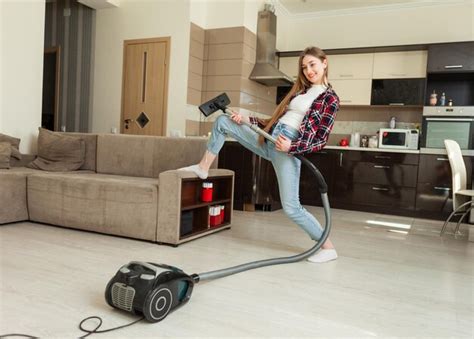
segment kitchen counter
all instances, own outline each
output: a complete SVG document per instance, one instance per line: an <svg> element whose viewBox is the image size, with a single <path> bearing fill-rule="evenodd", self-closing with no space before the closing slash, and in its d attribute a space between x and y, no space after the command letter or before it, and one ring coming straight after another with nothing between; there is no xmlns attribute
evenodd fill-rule
<svg viewBox="0 0 474 339"><path fill-rule="evenodd" d="M445 155L447 154L446 149L440 148L441 149L427 148L421 148L420 150L420 154L436 154ZM461 150L463 156L474 156L474 150Z"/></svg>
<svg viewBox="0 0 474 339"><path fill-rule="evenodd" d="M409 149L375 148L362 147L342 146L328 145L323 148L329 150L339 150L356 151L379 152L398 153L421 154L434 154L445 155L447 154L445 149L422 148L418 150ZM474 150L462 150L463 156L474 156ZM226 141L230 141L237 142L236 140L230 137L226 137Z"/></svg>
<svg viewBox="0 0 474 339"><path fill-rule="evenodd" d="M404 153L419 154L421 150L406 149L402 149L380 148L373 148L363 147L341 146L331 146L327 145L324 149L344 150L359 151L379 152L400 153Z"/></svg>

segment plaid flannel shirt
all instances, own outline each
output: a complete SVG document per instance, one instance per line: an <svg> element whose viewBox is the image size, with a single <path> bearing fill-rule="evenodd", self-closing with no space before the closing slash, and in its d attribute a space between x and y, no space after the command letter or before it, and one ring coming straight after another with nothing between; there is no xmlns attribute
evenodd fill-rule
<svg viewBox="0 0 474 339"><path fill-rule="evenodd" d="M339 108L339 99L335 92L330 88L329 88L317 97L313 102L304 117L299 129L299 136L296 140L292 141L288 154L302 154L318 152L326 145L329 135L333 127L336 115ZM259 124L257 118L251 117L250 120L252 124ZM306 93L306 89L292 97L290 101L297 95ZM270 131L270 135L274 127L273 125Z"/></svg>

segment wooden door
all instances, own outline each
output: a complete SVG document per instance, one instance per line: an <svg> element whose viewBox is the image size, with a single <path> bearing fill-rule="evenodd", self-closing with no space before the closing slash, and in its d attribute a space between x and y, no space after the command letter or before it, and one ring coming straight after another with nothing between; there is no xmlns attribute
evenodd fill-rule
<svg viewBox="0 0 474 339"><path fill-rule="evenodd" d="M129 40L124 42L124 57L123 74L122 97L122 117L121 132L127 134L150 135L166 135L166 120L169 54L170 46L170 38L155 38L151 39Z"/></svg>

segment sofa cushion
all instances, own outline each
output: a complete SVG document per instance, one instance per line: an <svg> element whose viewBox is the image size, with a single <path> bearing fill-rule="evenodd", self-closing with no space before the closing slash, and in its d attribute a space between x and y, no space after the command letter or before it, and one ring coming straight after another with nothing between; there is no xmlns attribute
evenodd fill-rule
<svg viewBox="0 0 474 339"><path fill-rule="evenodd" d="M9 142L12 146L18 150L21 139L13 137L0 133L0 142Z"/></svg>
<svg viewBox="0 0 474 339"><path fill-rule="evenodd" d="M10 161L11 151L12 145L8 142L0 142L0 169L6 169L10 168Z"/></svg>
<svg viewBox="0 0 474 339"><path fill-rule="evenodd" d="M19 151L19 146L21 139L13 137L0 133L0 142L8 142L11 146L11 157L13 157L19 160L21 160L22 159L21 154Z"/></svg>
<svg viewBox="0 0 474 339"><path fill-rule="evenodd" d="M158 179L125 177L92 173L88 174L64 174L51 173L30 175L28 181L27 195L30 220L39 222L97 232L154 241L156 237L158 190Z"/></svg>
<svg viewBox="0 0 474 339"><path fill-rule="evenodd" d="M96 164L97 142L97 134L88 133L70 132L57 132L58 134L76 137L83 139L85 143L85 151L84 162L80 169L81 170L87 170L96 171Z"/></svg>
<svg viewBox="0 0 474 339"><path fill-rule="evenodd" d="M78 169L84 164L85 150L85 143L83 139L79 137L66 135L39 128L38 145L38 157L27 166L31 168L52 171L73 171Z"/></svg>
<svg viewBox="0 0 474 339"><path fill-rule="evenodd" d="M157 178L161 172L191 165L199 162L206 149L207 139L196 137L176 138L170 137L148 136L124 135L104 135L98 135L97 150L97 172L102 173L153 178ZM217 164L217 159L211 167L215 168Z"/></svg>

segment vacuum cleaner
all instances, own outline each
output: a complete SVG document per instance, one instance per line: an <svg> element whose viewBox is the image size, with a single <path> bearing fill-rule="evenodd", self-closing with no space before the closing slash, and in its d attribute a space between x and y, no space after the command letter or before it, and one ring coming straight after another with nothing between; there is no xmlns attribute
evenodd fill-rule
<svg viewBox="0 0 474 339"><path fill-rule="evenodd" d="M297 255L256 261L218 270L188 275L178 268L173 266L148 262L133 261L121 267L107 285L105 293L105 298L108 304L115 308L138 315L142 315L146 320L153 323L161 321L171 312L186 304L190 299L194 284L208 280L216 279L253 269L268 266L298 262L310 256L320 249L321 245L325 242L330 232L331 220L329 203L327 195L327 185L319 170L309 161L301 155L294 155L308 167L315 177L322 200L325 216L325 227L320 239L313 247L302 253ZM230 117L231 111L225 107L231 103L227 94L223 93L198 107L206 117L220 110ZM276 139L255 125L248 123L242 123L275 144Z"/></svg>

